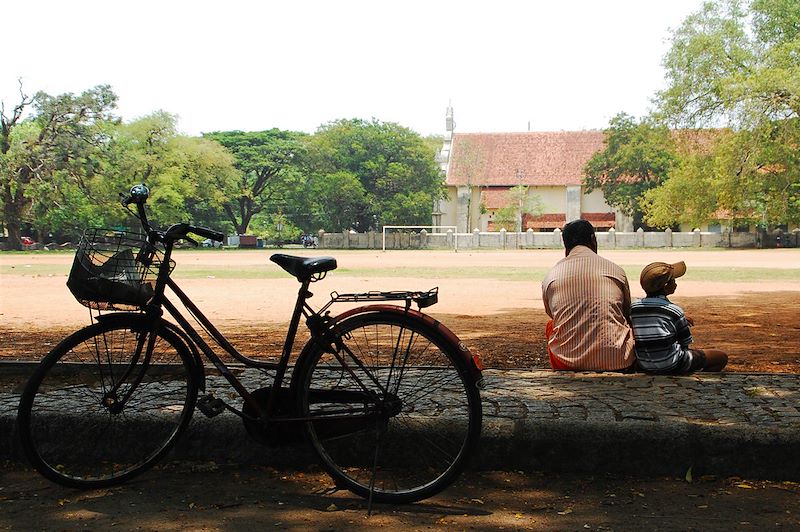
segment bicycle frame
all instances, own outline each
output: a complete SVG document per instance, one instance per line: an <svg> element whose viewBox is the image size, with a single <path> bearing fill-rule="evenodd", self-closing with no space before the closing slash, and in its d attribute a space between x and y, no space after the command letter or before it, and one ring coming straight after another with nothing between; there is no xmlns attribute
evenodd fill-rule
<svg viewBox="0 0 800 532"><path fill-rule="evenodd" d="M236 391L251 410L258 413L257 419L267 421L272 418L275 405L286 375L301 318L305 317L311 336L311 342L335 342L338 349L331 350L342 366L356 381L360 381L346 359L348 358L382 389L380 385L352 352L334 338L328 335L329 321L337 321L360 312L399 310L406 314L411 314L437 328L455 346L459 347L459 354L465 358L480 387L483 383L480 375L481 365L449 330L425 314L409 309L413 299L421 308L433 304L438 300L438 288L425 292L372 292L364 294L338 294L334 292L330 301L320 309L316 311L306 303L312 295L308 290L310 283L321 279L324 275L299 280L301 284L278 363L258 361L242 355L180 288L170 276L170 264L175 240L165 240L149 226L143 202L137 204L138 217L148 234L149 247L141 250L137 260L147 261L148 253L155 249L154 243L161 241L164 246L164 255L158 271L153 297L143 310L156 323L161 320L164 307L177 323L184 340L193 343L205 356ZM183 305L220 348L247 367L276 371L266 404L262 405L246 388L170 299L165 294L167 286L175 294ZM335 301L385 301L391 299L405 299L405 308L382 305L371 305L346 312L337 318L328 318L327 310ZM149 361L153 346L152 337L145 354L145 365ZM242 411L225 406L243 418L255 420ZM202 367L202 359L197 355L198 362ZM304 421L293 417L290 421Z"/></svg>
<svg viewBox="0 0 800 532"><path fill-rule="evenodd" d="M217 327L212 323L170 277L163 284L169 287L181 302L221 348L232 357L249 367L272 370L276 371L269 400L265 409L261 405L244 386L212 348L200 335L172 302L165 296L163 288L156 287L156 295L151 304L163 306L217 370L231 385L247 404L264 419L270 419L278 388L282 385L290 359L301 317L305 314L308 283L303 283L300 289L280 358L277 363L254 360L241 354Z"/></svg>

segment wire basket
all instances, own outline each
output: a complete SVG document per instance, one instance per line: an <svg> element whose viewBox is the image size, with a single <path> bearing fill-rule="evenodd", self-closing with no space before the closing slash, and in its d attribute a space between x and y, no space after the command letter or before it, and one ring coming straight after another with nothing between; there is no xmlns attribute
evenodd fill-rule
<svg viewBox="0 0 800 532"><path fill-rule="evenodd" d="M95 310L135 310L141 308L152 298L154 283L163 260L163 251L147 244L144 235L129 232L104 229L92 229L85 232L78 247L68 279L67 285L74 296L82 305ZM174 262L170 261L169 271L174 268Z"/></svg>

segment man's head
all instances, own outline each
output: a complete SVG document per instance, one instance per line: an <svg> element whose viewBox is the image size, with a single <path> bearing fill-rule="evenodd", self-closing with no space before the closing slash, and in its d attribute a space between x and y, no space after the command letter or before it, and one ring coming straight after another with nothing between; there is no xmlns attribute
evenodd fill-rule
<svg viewBox="0 0 800 532"><path fill-rule="evenodd" d="M675 279L682 276L686 273L686 266L685 262L682 261L672 264L661 262L655 262L647 265L642 271L640 277L640 282L642 287L648 295L667 295L674 293L676 286Z"/></svg>
<svg viewBox="0 0 800 532"><path fill-rule="evenodd" d="M597 252L597 243L595 234L595 230L591 223L583 219L579 219L568 223L563 227L562 236L567 256L570 252L575 246L581 245L589 247L592 251Z"/></svg>

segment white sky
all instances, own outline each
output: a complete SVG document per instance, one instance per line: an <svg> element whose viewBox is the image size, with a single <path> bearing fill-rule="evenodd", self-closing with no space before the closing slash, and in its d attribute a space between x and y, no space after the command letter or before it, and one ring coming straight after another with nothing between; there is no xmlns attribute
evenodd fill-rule
<svg viewBox="0 0 800 532"><path fill-rule="evenodd" d="M110 84L119 97L118 115L128 121L160 109L179 115L179 130L192 135L215 130L258 130L276 128L313 132L321 124L340 118L372 118L399 123L423 135L443 133L445 108L452 101L459 132L503 132L532 131L603 129L620 110L638 117L648 113L654 93L665 86L661 62L669 46L669 30L677 28L687 15L699 9L703 0L278 0L179 1L175 0L8 0L0 5L0 29L4 48L0 65L0 97L8 112L18 100L17 78L22 78L26 92L77 93L99 84Z"/></svg>

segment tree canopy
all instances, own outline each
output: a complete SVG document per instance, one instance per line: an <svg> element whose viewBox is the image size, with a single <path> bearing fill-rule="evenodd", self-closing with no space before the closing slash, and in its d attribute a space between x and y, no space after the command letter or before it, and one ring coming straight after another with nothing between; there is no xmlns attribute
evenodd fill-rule
<svg viewBox="0 0 800 532"><path fill-rule="evenodd" d="M721 215L732 220L769 225L800 221L800 160L796 154L800 139L800 4L794 0L718 0L704 4L701 10L687 18L674 35L671 48L665 59L669 87L658 95L658 117L675 128L725 128L730 132L717 136L710 150L685 158L663 192L655 189L647 197L649 220L662 225L670 220L694 223L711 220ZM671 192L692 176L705 183L706 204L715 203L716 209L698 209L691 194L677 195ZM670 215L663 204L668 198L676 206Z"/></svg>
<svg viewBox="0 0 800 532"><path fill-rule="evenodd" d="M800 222L800 159L797 154L800 143L800 3L794 0L717 0L707 2L673 33L671 47L664 60L668 87L656 95L654 113L639 122L624 114L613 118L606 132L606 149L593 157L585 169L587 189L601 188L610 204L652 226L663 227L685 222L694 226L725 219L729 224L756 223L763 227Z"/></svg>
<svg viewBox="0 0 800 532"><path fill-rule="evenodd" d="M132 222L119 204L119 193L140 181L151 186L150 219L157 227L188 219L222 230L257 234L275 241L294 238L302 231L376 228L381 224L429 224L434 199L441 196L441 176L434 160L434 139L425 139L398 124L359 120L343 120L325 125L314 135L275 129L254 132L232 131L210 133L198 138L178 133L176 116L160 110L125 124L112 114L117 97L108 86L98 86L79 95L51 96L41 92L30 98L21 91L19 104L8 110L2 106L2 134L0 138L0 221L8 230L12 248L20 249L22 230L40 239L75 240L86 227L125 227Z"/></svg>
<svg viewBox="0 0 800 532"><path fill-rule="evenodd" d="M646 120L638 121L632 116L622 113L611 119L609 126L605 131L604 150L595 154L584 167L584 184L588 193L598 188L603 192L606 202L626 215L634 218L634 224L638 226L642 220L642 211L640 203L645 192L658 186L666 179L675 162L674 149L669 130L665 127L656 125Z"/></svg>
<svg viewBox="0 0 800 532"><path fill-rule="evenodd" d="M12 249L21 249L21 229L24 222L35 224L53 224L67 215L92 219L94 215L76 192L102 171L102 162L109 138L109 128L118 122L112 114L117 98L108 86L101 85L77 95L69 93L54 97L42 92L30 98L20 89L20 101L7 116L4 104L0 111L2 126L0 141L0 200L3 210L3 221L8 231L9 245ZM25 119L24 112L32 106L33 114Z"/></svg>
<svg viewBox="0 0 800 532"><path fill-rule="evenodd" d="M286 205L287 198L292 190L298 186L302 176L298 165L305 151L303 140L304 134L276 129L256 132L232 131L208 133L203 137L216 141L230 151L234 158L234 165L238 171L237 175L219 182L226 199L224 203L224 212L238 234L246 234L253 217L265 211L274 213Z"/></svg>
<svg viewBox="0 0 800 532"><path fill-rule="evenodd" d="M430 224L434 200L443 194L441 173L435 162L433 147L413 131L395 123L386 123L375 120L352 119L335 121L321 127L309 140L308 177L312 208L319 220L330 223L331 230L354 229L358 231L377 229L384 224L415 225Z"/></svg>

